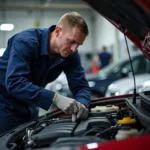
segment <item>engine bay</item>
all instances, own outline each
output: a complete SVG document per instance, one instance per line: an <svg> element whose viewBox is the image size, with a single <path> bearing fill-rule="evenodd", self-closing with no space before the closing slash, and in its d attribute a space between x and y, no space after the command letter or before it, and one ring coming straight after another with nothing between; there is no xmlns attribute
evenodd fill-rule
<svg viewBox="0 0 150 150"><path fill-rule="evenodd" d="M150 104L148 99L150 94L148 93L141 93L136 98L136 104L133 104L132 100L132 96L126 97L121 97L109 98L105 100L96 100L91 102L91 106L88 118L83 121L79 120L76 122L71 122L71 116L64 115L62 111L58 111L51 113L49 113L39 118L38 120L24 124L16 128L4 135L0 136L1 149L6 150L4 149L10 150L8 149L15 150L33 150L31 149L38 150L57 150L61 149L70 150L74 149L79 146L84 145L91 143L104 143L108 142L112 140L117 140L117 141L137 136L140 136L149 133L149 129L150 121L149 117L150 113L149 108L148 110Z"/></svg>

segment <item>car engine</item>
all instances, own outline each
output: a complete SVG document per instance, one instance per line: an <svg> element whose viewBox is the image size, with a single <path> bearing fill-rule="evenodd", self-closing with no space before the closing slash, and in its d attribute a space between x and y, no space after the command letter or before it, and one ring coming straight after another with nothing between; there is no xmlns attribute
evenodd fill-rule
<svg viewBox="0 0 150 150"><path fill-rule="evenodd" d="M136 97L136 104L133 104L131 95L128 97L122 97L108 98L100 100L96 100L91 102L91 106L88 118L86 120L74 122L71 121L71 117L64 114L60 111L52 112L54 113L49 113L39 118L38 120L24 124L10 131L6 134L1 136L0 139L1 149L6 150L4 149L19 150L57 150L61 149L66 150L73 150L78 146L85 145L91 143L103 143L108 142L112 140L122 140L128 138L145 134L149 132L150 118L149 120L150 110L149 111L150 105L149 98L150 92L146 93L142 93Z"/></svg>

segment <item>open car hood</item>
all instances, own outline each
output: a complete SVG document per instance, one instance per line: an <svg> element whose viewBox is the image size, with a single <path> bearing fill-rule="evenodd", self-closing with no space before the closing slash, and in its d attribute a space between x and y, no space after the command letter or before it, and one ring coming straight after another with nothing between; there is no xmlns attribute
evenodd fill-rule
<svg viewBox="0 0 150 150"><path fill-rule="evenodd" d="M104 17L109 21L116 27L132 41L144 54L149 60L150 58L150 1L148 0L101 0L81 0Z"/></svg>

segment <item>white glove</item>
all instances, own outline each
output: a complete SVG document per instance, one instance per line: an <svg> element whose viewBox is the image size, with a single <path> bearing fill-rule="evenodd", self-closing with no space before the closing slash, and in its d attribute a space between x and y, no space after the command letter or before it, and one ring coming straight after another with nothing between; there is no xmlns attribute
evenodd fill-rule
<svg viewBox="0 0 150 150"><path fill-rule="evenodd" d="M77 118L76 114L72 114L72 122L74 122L78 119Z"/></svg>
<svg viewBox="0 0 150 150"><path fill-rule="evenodd" d="M88 112L89 112L87 108L82 104L80 102L76 102L78 103L78 112L75 114L76 113L72 114L72 121L74 122L78 119L86 119L88 116Z"/></svg>
<svg viewBox="0 0 150 150"><path fill-rule="evenodd" d="M75 113L75 115L78 111L78 102L74 99L63 96L57 93L56 94L53 100L53 103L59 108L63 111L68 114L72 114Z"/></svg>

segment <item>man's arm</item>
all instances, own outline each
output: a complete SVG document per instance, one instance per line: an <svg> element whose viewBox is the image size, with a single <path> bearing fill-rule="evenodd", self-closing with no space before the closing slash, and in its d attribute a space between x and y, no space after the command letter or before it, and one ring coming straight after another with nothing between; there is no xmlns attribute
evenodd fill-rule
<svg viewBox="0 0 150 150"><path fill-rule="evenodd" d="M68 61L65 67L64 66L64 71L66 74L69 86L70 89L73 94L74 97L77 102L78 112L73 114L72 115L72 121L75 121L77 119L86 119L88 115L88 108L90 104L90 93L88 84L85 78L84 69L82 68L80 58L78 53L76 51L76 53L69 57Z"/></svg>
<svg viewBox="0 0 150 150"><path fill-rule="evenodd" d="M85 73L83 67L82 68L80 58L78 53L77 52L68 58L66 66L64 67L64 71L66 74L68 82L69 87L75 99L79 102L83 104L88 108L90 104L90 91L88 83L85 77Z"/></svg>
<svg viewBox="0 0 150 150"><path fill-rule="evenodd" d="M31 72L29 63L31 60L34 61L33 55L34 57L34 52L38 49L37 44L30 41L30 43L29 43L23 39L18 38L20 39L15 39L11 47L7 70L6 75L5 82L6 88L9 94L22 101L26 101L25 102L34 104L44 109L48 110L52 102L52 100L54 96L54 92L46 90L46 89L39 87L33 84L31 80L30 82L30 74Z"/></svg>

